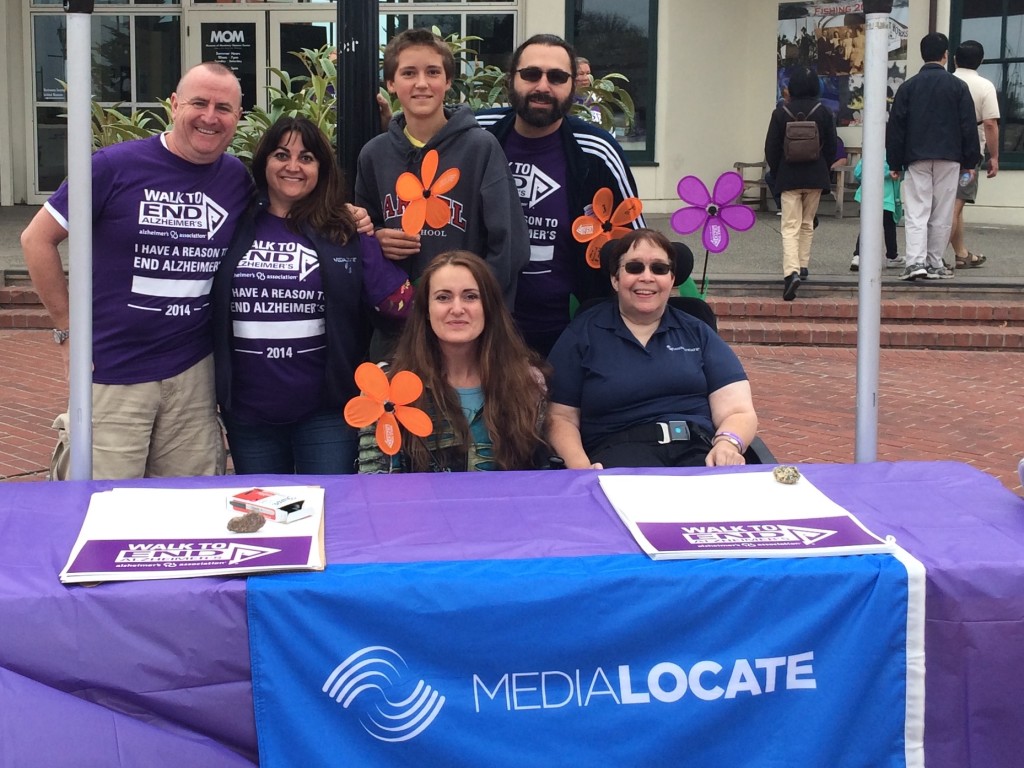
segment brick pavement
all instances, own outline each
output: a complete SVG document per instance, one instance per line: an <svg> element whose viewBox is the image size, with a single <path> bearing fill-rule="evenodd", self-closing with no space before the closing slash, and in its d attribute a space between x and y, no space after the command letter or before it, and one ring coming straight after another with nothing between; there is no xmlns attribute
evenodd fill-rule
<svg viewBox="0 0 1024 768"><path fill-rule="evenodd" d="M63 364L55 348L49 331L0 331L0 480L44 480L53 446L55 433L51 426L55 416L66 408L67 389Z"/></svg>
<svg viewBox="0 0 1024 768"><path fill-rule="evenodd" d="M882 350L879 381L879 435L877 457L880 461L952 459L965 462L999 478L1008 488L1021 492L1016 472L1017 461L1024 455L1024 353L900 350ZM781 463L854 461L856 380L856 353L854 349L735 345L750 377L761 422L760 434ZM0 331L0 480L42 480L54 440L51 420L66 404L66 388L62 365L47 331Z"/></svg>
<svg viewBox="0 0 1024 768"><path fill-rule="evenodd" d="M965 462L1000 479L1006 487L1021 492L1016 470L1019 459L1024 456L1024 354L1011 352L940 351L892 349L880 352L877 460L884 461L950 459ZM856 406L856 349L847 348L743 346L734 346L749 374L760 421L760 434L779 462L851 462L854 458Z"/></svg>

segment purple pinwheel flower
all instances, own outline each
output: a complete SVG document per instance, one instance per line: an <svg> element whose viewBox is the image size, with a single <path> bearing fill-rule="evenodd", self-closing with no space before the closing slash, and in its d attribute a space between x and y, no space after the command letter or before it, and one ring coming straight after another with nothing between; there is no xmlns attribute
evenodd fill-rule
<svg viewBox="0 0 1024 768"><path fill-rule="evenodd" d="M733 171L722 174L716 181L713 195L709 193L704 183L695 176L685 176L678 183L677 190L679 197L691 206L679 209L671 216L671 227L680 234L691 234L703 225L702 242L706 250L713 253L725 252L729 244L728 228L738 231L750 230L756 220L753 210L745 205L732 203L743 193L743 179L739 173Z"/></svg>

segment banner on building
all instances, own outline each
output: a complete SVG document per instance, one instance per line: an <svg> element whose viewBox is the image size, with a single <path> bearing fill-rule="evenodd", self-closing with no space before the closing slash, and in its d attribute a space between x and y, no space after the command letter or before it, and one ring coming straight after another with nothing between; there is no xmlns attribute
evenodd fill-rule
<svg viewBox="0 0 1024 768"><path fill-rule="evenodd" d="M837 127L862 125L864 58L866 38L863 2L840 3L818 0L814 2L788 2L780 4L777 37L777 99L783 99L791 70L796 66L808 66L818 73L821 83L821 99L835 114ZM907 55L909 12L909 0L894 0L889 22L889 61L887 81L887 92L889 101L907 76Z"/></svg>

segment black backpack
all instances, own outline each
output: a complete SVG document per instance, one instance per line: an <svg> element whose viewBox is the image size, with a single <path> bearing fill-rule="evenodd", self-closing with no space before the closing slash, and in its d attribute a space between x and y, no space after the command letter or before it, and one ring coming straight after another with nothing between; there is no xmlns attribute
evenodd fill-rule
<svg viewBox="0 0 1024 768"><path fill-rule="evenodd" d="M802 112L795 116L786 105L782 107L791 120L786 123L783 150L783 157L787 163L805 163L817 161L821 156L821 146L818 125L815 121L809 119L814 112L821 107L820 101L805 116Z"/></svg>

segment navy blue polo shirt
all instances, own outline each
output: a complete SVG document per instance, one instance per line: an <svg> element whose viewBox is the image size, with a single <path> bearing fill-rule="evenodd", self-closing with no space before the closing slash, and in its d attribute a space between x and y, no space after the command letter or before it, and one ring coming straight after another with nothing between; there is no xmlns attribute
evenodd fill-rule
<svg viewBox="0 0 1024 768"><path fill-rule="evenodd" d="M586 451L606 436L639 424L673 420L687 420L714 432L708 395L729 384L748 379L740 361L726 343L705 323L671 306L667 307L658 328L644 348L622 321L616 300L602 303L576 317L556 342L548 359L554 370L550 388L550 397L553 402L580 409L582 442Z"/></svg>

